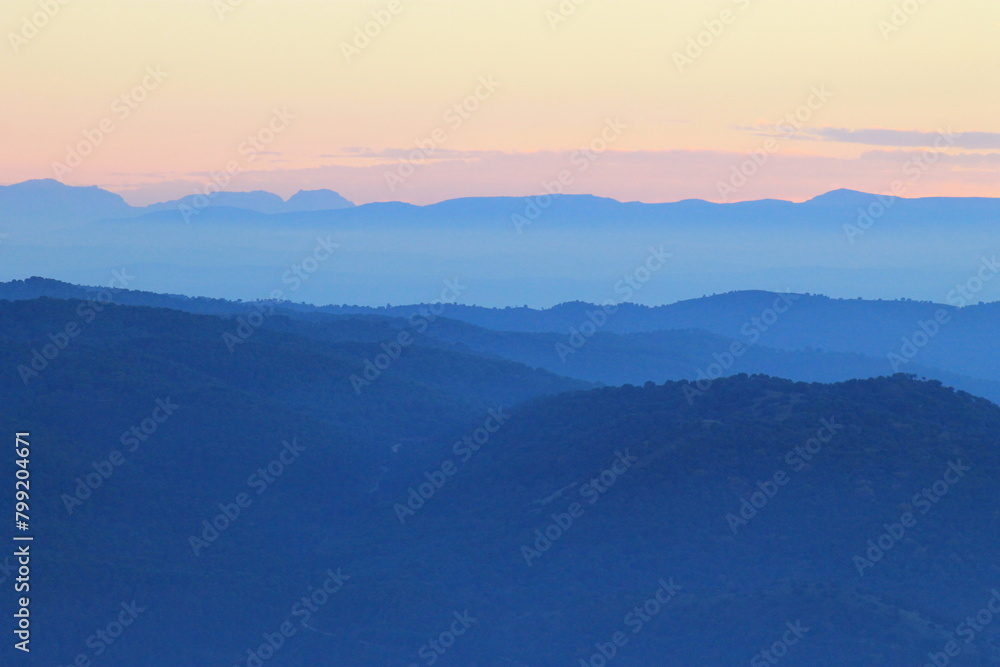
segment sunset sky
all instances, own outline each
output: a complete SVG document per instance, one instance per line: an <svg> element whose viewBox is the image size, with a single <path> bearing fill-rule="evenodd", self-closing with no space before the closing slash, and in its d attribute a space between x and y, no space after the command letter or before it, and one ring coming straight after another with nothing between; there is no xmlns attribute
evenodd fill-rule
<svg viewBox="0 0 1000 667"><path fill-rule="evenodd" d="M267 189L287 197L300 189L331 188L358 203L391 200L428 203L461 196L531 195L563 174L566 191L653 202L700 198L717 201L774 198L801 200L841 187L885 193L895 180L902 196L1000 196L1000 89L995 85L1000 58L1000 4L995 1L828 0L414 0L370 2L297 0L5 0L0 7L4 42L0 54L0 184L52 177L74 185L101 185L137 205L198 193L223 172L232 172L229 190ZM745 178L732 177L750 151L758 156ZM434 149L429 156L410 154L419 144ZM366 25L375 36L365 42L356 36ZM593 154L575 153L593 143Z"/></svg>

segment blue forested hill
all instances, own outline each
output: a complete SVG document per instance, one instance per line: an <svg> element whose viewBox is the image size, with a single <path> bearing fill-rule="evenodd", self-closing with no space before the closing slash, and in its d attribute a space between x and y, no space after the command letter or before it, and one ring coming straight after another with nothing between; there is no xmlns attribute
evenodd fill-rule
<svg viewBox="0 0 1000 667"><path fill-rule="evenodd" d="M796 380L830 382L905 372L934 379L1000 403L1000 361L992 352L991 332L1000 325L1000 311L994 305L954 306L908 301L835 300L823 296L748 292L726 294L654 308L625 303L609 314L597 305L574 302L543 311L525 308L492 309L452 304L429 304L375 308L343 306L317 307L302 303L282 302L259 304L116 289L84 287L38 278L0 284L1 299L22 300L42 297L107 300L122 305L147 306L244 319L267 312L261 327L331 342L391 342L403 331L421 333L419 344L493 358L503 358L564 376L611 385L685 379L705 381L742 372L768 374Z"/></svg>
<svg viewBox="0 0 1000 667"><path fill-rule="evenodd" d="M148 309L118 309L53 361L38 383L3 397L0 428L32 431L36 490L35 531L46 539L35 560L41 588L34 613L47 634L39 653L58 665L87 650L86 640L121 603L135 600L145 614L107 656L115 664L253 664L263 645L270 665L408 665L436 657L469 666L579 664L624 631L629 640L615 650L618 665L650 665L669 655L673 664L739 665L780 640L789 622L806 629L788 664L831 665L913 664L946 644L966 615L988 602L995 567L999 408L985 400L903 376L820 386L752 375L722 379L694 398L687 382L541 394L567 387L507 378L529 400L511 408L476 411L470 404L505 376L476 371L482 360L467 356L470 398L449 410L447 396L412 382L414 367L384 377L385 394L353 401L344 393L309 395L338 380L336 355L316 352L327 347L262 331L230 358L194 344L217 340L220 321ZM33 331L59 321L65 301L4 307L4 368L20 361ZM988 627L963 651L964 664L992 664L998 631ZM373 454L391 432L406 435L379 461L381 475L372 475ZM265 643L287 622L292 632L270 653ZM308 616L300 601L316 599ZM331 593L310 599L326 583Z"/></svg>

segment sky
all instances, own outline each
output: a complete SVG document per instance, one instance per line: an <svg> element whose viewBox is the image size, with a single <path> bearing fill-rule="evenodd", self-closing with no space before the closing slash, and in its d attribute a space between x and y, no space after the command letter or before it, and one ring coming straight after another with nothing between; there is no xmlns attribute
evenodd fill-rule
<svg viewBox="0 0 1000 667"><path fill-rule="evenodd" d="M72 185L99 185L141 205L207 191L265 189L287 197L302 189L332 188L357 203L397 200L423 204L464 196L528 196L549 190L652 202L698 198L721 202L773 198L802 201L839 187L905 196L1000 196L1000 89L994 83L1000 59L1000 4L992 0L562 0L24 0L0 3L0 91L0 184L51 177Z"/></svg>

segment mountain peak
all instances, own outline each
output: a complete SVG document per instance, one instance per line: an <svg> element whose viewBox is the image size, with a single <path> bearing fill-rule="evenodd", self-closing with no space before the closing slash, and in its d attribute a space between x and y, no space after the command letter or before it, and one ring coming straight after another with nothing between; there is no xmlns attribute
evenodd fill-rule
<svg viewBox="0 0 1000 667"><path fill-rule="evenodd" d="M289 212L331 210L354 207L355 204L334 191L327 189L319 189L317 190L301 190L294 195L285 202L285 210Z"/></svg>
<svg viewBox="0 0 1000 667"><path fill-rule="evenodd" d="M43 179L32 179L16 184L17 186L34 187L59 187L66 188L70 186L64 184L57 180L49 178L45 178Z"/></svg>
<svg viewBox="0 0 1000 667"><path fill-rule="evenodd" d="M85 191L89 192L93 192L97 191L106 192L97 186L72 186L51 178L45 178L41 179L32 179L6 186L19 191L36 192L42 191L59 192L81 192Z"/></svg>
<svg viewBox="0 0 1000 667"><path fill-rule="evenodd" d="M806 204L833 206L837 206L861 204L865 204L880 196L879 195L843 188L831 191L808 200Z"/></svg>
<svg viewBox="0 0 1000 667"><path fill-rule="evenodd" d="M121 196L96 186L70 186L53 179L35 179L7 186L0 186L0 208L11 221L45 222L47 226L71 225L104 217L120 217L129 215L133 211Z"/></svg>

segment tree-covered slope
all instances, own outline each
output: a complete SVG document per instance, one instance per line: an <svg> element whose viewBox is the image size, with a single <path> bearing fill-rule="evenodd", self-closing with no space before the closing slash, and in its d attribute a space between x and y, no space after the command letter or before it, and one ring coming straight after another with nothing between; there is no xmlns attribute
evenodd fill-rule
<svg viewBox="0 0 1000 667"><path fill-rule="evenodd" d="M67 665L122 602L135 602L149 611L107 653L108 664L247 664L287 621L290 632L266 664L401 666L434 662L482 667L581 664L623 637L614 664L741 664L781 640L789 624L805 633L783 660L788 665L915 665L957 636L965 665L994 664L997 629L988 625L965 644L959 623L988 603L1000 571L996 565L1000 408L982 399L903 376L822 386L756 376L724 379L693 401L688 382L575 391L476 416L401 449L376 483L367 475L369 434L333 417L296 411L279 396L258 394L175 360L148 346L127 345L140 324L121 321L122 337L106 350L79 348L48 370L31 403L4 403L0 427L12 432L31 424L37 485L38 575L38 624L48 635L44 650L51 661ZM153 417L163 396L179 407L132 451L120 437ZM102 471L117 449L125 460L78 504L66 500ZM370 404L357 403L358 418L379 424L387 418ZM308 616L295 604L325 586ZM283 353L262 343L256 360ZM273 368L264 362L259 371L265 384Z"/></svg>

